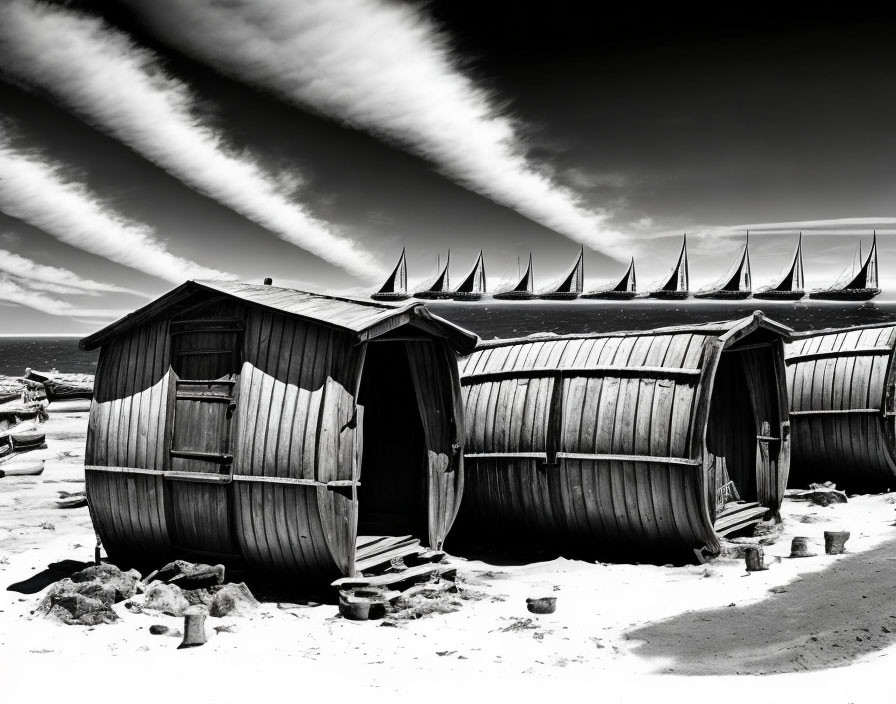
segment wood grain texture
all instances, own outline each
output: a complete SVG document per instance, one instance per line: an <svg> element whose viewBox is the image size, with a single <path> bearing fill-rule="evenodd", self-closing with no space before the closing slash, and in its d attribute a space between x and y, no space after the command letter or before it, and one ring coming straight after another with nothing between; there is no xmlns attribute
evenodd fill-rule
<svg viewBox="0 0 896 704"><path fill-rule="evenodd" d="M839 487L855 490L880 490L896 486L896 441L893 416L894 352L896 345L896 325L877 325L805 334L786 346L786 374L791 414L792 450L791 485L801 487L813 482L834 481Z"/></svg>
<svg viewBox="0 0 896 704"><path fill-rule="evenodd" d="M118 333L103 338L87 439L87 488L92 519L111 558L123 564L156 565L174 555L196 557L204 554L238 557L255 569L303 584L321 584L354 572L358 508L357 484L361 475L364 409L357 403L367 344L380 344L369 326L362 345L356 330L368 325L423 352L415 354L418 398L412 410L432 419L429 439L434 460L421 460L420 473L429 473L430 534L417 537L441 545L455 517L463 486L463 458L452 450L463 445L463 413L452 328L439 335L441 323L433 316L412 314L416 307L371 306L267 289L232 295L218 286L168 301L161 318L121 327Z"/></svg>
<svg viewBox="0 0 896 704"><path fill-rule="evenodd" d="M583 335L487 342L459 363L467 427L465 496L459 519L467 535L500 534L500 539L537 540L569 553L599 555L622 547L638 553L664 554L702 548L718 550L718 536L714 530L716 474L735 469L748 494L760 495L773 513L780 507L788 465L785 439L769 450L774 461L759 471L756 422L767 421L781 437L787 418L786 398L776 386L784 367L781 339L786 330L758 315L740 321L627 334ZM711 417L717 430L710 429L709 442L720 446L712 454L706 449Z"/></svg>

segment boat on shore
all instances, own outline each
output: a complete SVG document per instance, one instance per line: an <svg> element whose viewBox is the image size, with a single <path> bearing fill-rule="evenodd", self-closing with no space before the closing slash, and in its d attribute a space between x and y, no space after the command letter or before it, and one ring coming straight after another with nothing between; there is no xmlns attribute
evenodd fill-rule
<svg viewBox="0 0 896 704"><path fill-rule="evenodd" d="M13 462L0 464L0 478L15 476L38 476L43 473L45 465L45 460L41 459L17 459Z"/></svg>
<svg viewBox="0 0 896 704"><path fill-rule="evenodd" d="M628 269L620 281L614 285L610 285L582 294L581 298L586 299L599 299L626 300L634 298L637 294L636 285L635 263L634 258L632 258Z"/></svg>
<svg viewBox="0 0 896 704"><path fill-rule="evenodd" d="M797 245L791 265L785 275L774 285L757 290L753 294L754 298L766 300L799 300L806 295L800 232Z"/></svg>
<svg viewBox="0 0 896 704"><path fill-rule="evenodd" d="M652 290L647 294L649 298L664 299L685 299L690 296L689 285L689 275L686 237L686 233L683 238L683 242L679 257L676 264L668 277L662 285L656 289Z"/></svg>
<svg viewBox="0 0 896 704"><path fill-rule="evenodd" d="M835 285L825 289L818 289L810 292L809 297L816 300L856 301L870 300L881 293L878 280L878 259L875 230L873 237L871 250L859 270L851 279L841 286Z"/></svg>
<svg viewBox="0 0 896 704"><path fill-rule="evenodd" d="M749 252L749 232L747 232L745 245L740 257L725 276L719 286L699 291L694 294L695 298L703 299L740 300L749 298L752 293L752 282Z"/></svg>
<svg viewBox="0 0 896 704"><path fill-rule="evenodd" d="M532 255L530 251L528 266L525 273L522 276L516 286L510 289L496 292L492 295L494 299L503 300L530 300L536 298L534 290L534 281Z"/></svg>
<svg viewBox="0 0 896 704"><path fill-rule="evenodd" d="M449 274L450 260L450 250L448 250L445 266L441 270L434 278L424 284L421 289L413 293L414 298L427 300L432 299L448 299L452 298L453 292L450 288Z"/></svg>
<svg viewBox="0 0 896 704"><path fill-rule="evenodd" d="M584 278L584 248L582 245L579 255L570 272L555 285L538 294L537 298L549 300L575 300L582 294Z"/></svg>
<svg viewBox="0 0 896 704"><path fill-rule="evenodd" d="M398 263L389 277L378 291L371 295L371 298L375 300L392 301L401 301L410 298L407 289L407 273L406 252L403 247Z"/></svg>
<svg viewBox="0 0 896 704"><path fill-rule="evenodd" d="M486 293L486 281L483 256L483 252L481 249L472 269L455 291L452 296L454 300L465 301L476 301L481 299Z"/></svg>
<svg viewBox="0 0 896 704"><path fill-rule="evenodd" d="M27 368L24 378L27 381L40 383L44 388L47 400L51 403L56 400L81 399L92 399L94 389L94 376L87 374L61 374L55 371L43 372Z"/></svg>

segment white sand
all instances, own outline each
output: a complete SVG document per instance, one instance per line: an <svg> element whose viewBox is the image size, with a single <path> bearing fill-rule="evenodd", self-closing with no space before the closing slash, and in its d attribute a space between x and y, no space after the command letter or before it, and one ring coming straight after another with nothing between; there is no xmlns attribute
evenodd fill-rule
<svg viewBox="0 0 896 704"><path fill-rule="evenodd" d="M196 695L206 702L245 701L273 695L284 701L353 696L379 701L396 691L435 701L513 697L542 701L574 695L597 701L687 700L759 701L778 695L841 702L893 700L885 681L896 661L896 648L875 652L847 667L812 672L756 677L688 677L664 674L669 661L647 661L631 651L639 644L624 637L632 628L689 611L754 603L770 598L769 588L792 583L805 573L824 569L845 557L824 556L822 531L840 528L853 532L847 547L852 554L865 552L894 536L894 495L854 497L848 504L824 508L801 502L786 501L784 535L765 551L771 569L747 575L741 561L718 560L709 565L672 568L640 565L603 565L559 559L531 565L504 567L453 558L466 588L484 593L487 598L467 602L459 612L432 616L395 628L344 621L331 605L282 609L275 603L265 604L250 618L207 619L208 644L178 651L179 638L149 635L149 626L158 623L181 629L183 620L156 614L131 614L121 603L115 607L122 619L118 624L93 627L66 626L30 615L44 593L26 595L4 589L63 559L91 561L95 541L87 509L61 510L53 504L58 492L83 490L83 454L87 413L52 414L45 426L49 450L38 451L48 460L43 476L0 478L0 648L0 702L101 701L120 697L127 702L179 702ZM817 541L818 558L787 560L791 536L808 535ZM557 613L538 617L525 611L526 596L557 595ZM820 522L800 523L795 517L814 513ZM215 626L234 625L234 632L215 633Z"/></svg>

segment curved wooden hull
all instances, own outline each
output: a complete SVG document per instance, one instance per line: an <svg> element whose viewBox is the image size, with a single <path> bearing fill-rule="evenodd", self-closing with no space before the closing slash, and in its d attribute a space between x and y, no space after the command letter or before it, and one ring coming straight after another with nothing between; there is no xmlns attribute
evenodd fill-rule
<svg viewBox="0 0 896 704"><path fill-rule="evenodd" d="M733 291L717 290L715 291L698 292L694 294L694 298L701 299L730 300L741 300L749 298L752 294L752 291Z"/></svg>
<svg viewBox="0 0 896 704"><path fill-rule="evenodd" d="M691 294L689 291L668 291L659 290L655 291L652 291L647 294L649 298L673 300L680 300L689 298Z"/></svg>
<svg viewBox="0 0 896 704"><path fill-rule="evenodd" d="M817 300L854 301L863 301L872 299L881 293L881 289L877 288L871 289L852 289L826 290L814 291L809 293L809 298Z"/></svg>
<svg viewBox="0 0 896 704"><path fill-rule="evenodd" d="M537 298L545 300L576 300L581 294L577 292L553 292L551 293L546 293L537 295Z"/></svg>
<svg viewBox="0 0 896 704"><path fill-rule="evenodd" d="M424 291L414 293L412 297L423 300L440 300L451 299L453 295L451 291L445 292L440 292Z"/></svg>
<svg viewBox="0 0 896 704"><path fill-rule="evenodd" d="M802 290L791 290L785 291L769 290L767 291L758 291L753 293L753 298L764 300L801 300L806 294L806 292Z"/></svg>
<svg viewBox="0 0 896 704"><path fill-rule="evenodd" d="M46 461L42 460L22 460L13 462L11 461L0 464L0 478L4 477L19 476L38 476L43 473Z"/></svg>
<svg viewBox="0 0 896 704"><path fill-rule="evenodd" d="M484 297L484 293L460 293L456 292L451 296L453 300L460 301L479 301Z"/></svg>
<svg viewBox="0 0 896 704"><path fill-rule="evenodd" d="M619 300L629 300L634 298L638 295L637 292L631 291L597 291L583 294L582 293L581 298L586 299L596 299Z"/></svg>
<svg viewBox="0 0 896 704"><path fill-rule="evenodd" d="M719 551L720 534L731 526L715 520L722 515L716 500L729 470L741 485L743 499L754 503L752 522L767 514L775 515L781 506L789 465L789 442L784 431L787 415L786 396L775 380L785 373L780 344L760 335L762 350L751 349L729 355L721 351L722 345L735 347L763 324L761 314L726 329L697 327L655 332L576 336L483 344L481 350L460 361L467 423L466 488L458 526L470 540L498 544L514 541L543 545L567 555L629 559L693 556L693 550ZM770 421L769 440L763 440L769 463L759 462L753 404L763 404L756 414ZM756 380L749 393L747 377Z"/></svg>
<svg viewBox="0 0 896 704"><path fill-rule="evenodd" d="M787 381L791 407L792 449L792 486L805 487L813 482L834 481L839 488L853 490L881 490L896 487L896 431L894 398L886 391L896 380L894 368L894 350L896 346L896 325L882 325L874 327L860 327L827 333L801 335L786 347Z"/></svg>
<svg viewBox="0 0 896 704"><path fill-rule="evenodd" d="M411 298L410 294L404 293L386 293L378 292L371 295L371 299L383 301L402 301Z"/></svg>
<svg viewBox="0 0 896 704"><path fill-rule="evenodd" d="M43 383L47 399L50 402L60 400L91 399L93 396L93 384L78 384L59 382L50 380Z"/></svg>
<svg viewBox="0 0 896 704"><path fill-rule="evenodd" d="M533 292L525 291L506 291L508 292L495 293L492 297L499 300L532 300L538 297Z"/></svg>

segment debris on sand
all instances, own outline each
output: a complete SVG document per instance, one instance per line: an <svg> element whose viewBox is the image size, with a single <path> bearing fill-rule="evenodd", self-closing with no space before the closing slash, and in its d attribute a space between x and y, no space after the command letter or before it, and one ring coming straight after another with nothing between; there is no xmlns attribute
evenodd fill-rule
<svg viewBox="0 0 896 704"><path fill-rule="evenodd" d="M182 590L176 585L165 584L160 582L153 582L147 589L144 598L143 608L162 612L171 616L181 616L191 605L184 595Z"/></svg>
<svg viewBox="0 0 896 704"><path fill-rule="evenodd" d="M190 562L182 560L177 560L148 575L146 582L159 581L168 584L175 584L184 590L195 590L223 584L225 577L225 569L223 565L210 565Z"/></svg>
<svg viewBox="0 0 896 704"><path fill-rule="evenodd" d="M112 608L113 604L130 598L136 593L137 585L140 575L136 571L124 572L114 565L102 564L89 567L55 583L36 609L36 613L52 618L69 625L96 625L116 622L119 618Z"/></svg>
<svg viewBox="0 0 896 704"><path fill-rule="evenodd" d="M258 602L244 583L228 583L215 592L209 605L209 614L214 617L235 616L242 616L247 615L259 606Z"/></svg>

